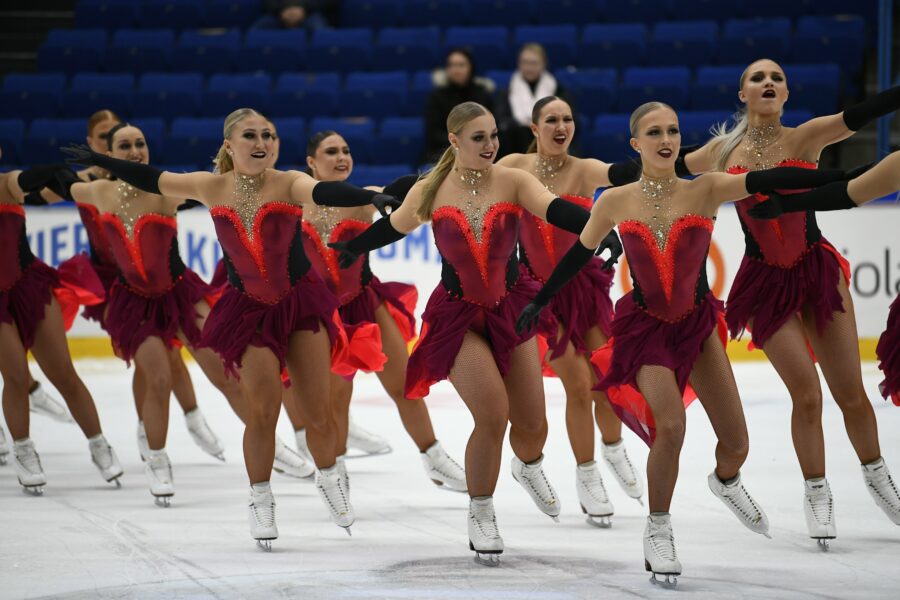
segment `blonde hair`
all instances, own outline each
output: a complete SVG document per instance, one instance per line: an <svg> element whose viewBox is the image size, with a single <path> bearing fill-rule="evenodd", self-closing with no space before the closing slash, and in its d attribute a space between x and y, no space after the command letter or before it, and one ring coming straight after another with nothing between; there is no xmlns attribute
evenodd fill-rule
<svg viewBox="0 0 900 600"><path fill-rule="evenodd" d="M659 101L652 101L643 104L633 111L629 120L629 129L632 137L637 137L639 130L639 124L642 118L652 112L661 109L668 109L673 112L677 112L669 105Z"/></svg>
<svg viewBox="0 0 900 600"><path fill-rule="evenodd" d="M225 118L223 128L223 140L229 139L234 127L245 118L253 116L258 116L268 121L268 119L255 110L250 108L242 108L234 111ZM213 161L215 168L215 172L222 174L226 173L234 169L233 161L223 141L223 143Z"/></svg>
<svg viewBox="0 0 900 600"><path fill-rule="evenodd" d="M531 42L523 45L519 52L519 56L526 51L531 51L539 56L546 67L548 63L548 58L547 53L545 49L541 44L535 42Z"/></svg>
<svg viewBox="0 0 900 600"><path fill-rule="evenodd" d="M94 130L98 124L108 120L112 120L118 122L122 120L116 113L109 109L101 109L90 116L87 123L87 135L92 138Z"/></svg>
<svg viewBox="0 0 900 600"><path fill-rule="evenodd" d="M709 142L715 144L715 170L724 171L727 167L726 162L729 156L742 140L748 128L748 121L747 108L743 107L733 114L732 119L735 124L730 130L727 122L715 124L710 131L714 138ZM746 67L739 80L739 89L742 89L750 68L756 63L765 60L778 64L771 59L763 58L755 61Z"/></svg>
<svg viewBox="0 0 900 600"><path fill-rule="evenodd" d="M455 154L452 147L448 147L444 152L435 166L422 177L425 183L422 193L422 201L417 211L418 218L422 221L427 221L431 219L435 197L439 188L451 170L455 159ZM479 103L469 101L458 104L450 112L447 118L446 125L448 133L459 135L464 126L477 117L491 114L489 110Z"/></svg>

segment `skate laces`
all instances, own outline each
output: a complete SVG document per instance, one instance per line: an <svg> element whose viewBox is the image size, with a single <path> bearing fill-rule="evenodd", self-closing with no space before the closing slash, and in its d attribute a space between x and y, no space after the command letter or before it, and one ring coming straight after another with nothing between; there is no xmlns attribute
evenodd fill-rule
<svg viewBox="0 0 900 600"><path fill-rule="evenodd" d="M604 453L604 458L610 467L620 480L624 481L630 486L635 485L637 480L636 473L628 455L625 451L624 446L613 449L607 449Z"/></svg>
<svg viewBox="0 0 900 600"><path fill-rule="evenodd" d="M523 464L521 476L531 489L540 499L544 503L549 505L556 503L556 497L552 487L546 477L541 465L534 466Z"/></svg>
<svg viewBox="0 0 900 600"><path fill-rule="evenodd" d="M172 478L171 465L166 455L160 456L151 456L148 461L153 474L160 483L167 484L171 483Z"/></svg>
<svg viewBox="0 0 900 600"><path fill-rule="evenodd" d="M431 467L440 474L446 477L457 479L464 472L461 466L452 459L442 448L436 457L431 459Z"/></svg>
<svg viewBox="0 0 900 600"><path fill-rule="evenodd" d="M340 474L336 472L329 475L322 476L317 484L330 508L336 514L343 515L349 513L349 501L344 486L344 481Z"/></svg>
<svg viewBox="0 0 900 600"><path fill-rule="evenodd" d="M99 443L97 444L91 444L91 448L92 459L96 465L102 469L106 469L112 466L112 456L111 447L106 443Z"/></svg>
<svg viewBox="0 0 900 600"><path fill-rule="evenodd" d="M275 503L271 493L263 493L259 494L253 493L253 497L250 506L255 521L260 527L269 528L275 526L275 515L274 513Z"/></svg>
<svg viewBox="0 0 900 600"><path fill-rule="evenodd" d="M589 470L578 469L579 481L588 494L595 500L602 503L608 502L608 495L598 469L595 467Z"/></svg>
<svg viewBox="0 0 900 600"><path fill-rule="evenodd" d="M889 506L900 507L900 494L889 472L883 466L873 470L866 470L865 473L866 484L874 494Z"/></svg>
<svg viewBox="0 0 900 600"><path fill-rule="evenodd" d="M739 481L731 485L721 483L722 497L728 500L729 503L750 521L755 523L760 521L762 517L762 512L753 499L746 490L741 481Z"/></svg>
<svg viewBox="0 0 900 600"><path fill-rule="evenodd" d="M499 532L497 527L495 513L491 505L484 505L472 503L470 510L470 517L483 536L490 539L499 538Z"/></svg>
<svg viewBox="0 0 900 600"><path fill-rule="evenodd" d="M34 474L42 472L42 468L39 457L33 445L31 445L21 448L20 452L16 452L16 458L29 472Z"/></svg>
<svg viewBox="0 0 900 600"><path fill-rule="evenodd" d="M676 561L677 557L675 551L673 530L670 523L658 524L651 519L649 520L648 535L651 546L656 556L665 561Z"/></svg>
<svg viewBox="0 0 900 600"><path fill-rule="evenodd" d="M820 489L810 490L808 489L806 495L807 503L815 519L819 523L826 524L831 522L833 513L833 500L829 489L826 484L822 484Z"/></svg>
<svg viewBox="0 0 900 600"><path fill-rule="evenodd" d="M301 466L306 461L300 455L284 443L279 441L276 445L276 458L280 461L296 467Z"/></svg>

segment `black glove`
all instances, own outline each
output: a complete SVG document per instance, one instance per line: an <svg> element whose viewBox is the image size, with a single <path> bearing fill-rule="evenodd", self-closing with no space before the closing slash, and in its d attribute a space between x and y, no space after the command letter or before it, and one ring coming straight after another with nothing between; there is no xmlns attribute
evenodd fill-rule
<svg viewBox="0 0 900 600"><path fill-rule="evenodd" d="M611 230L609 234L605 237L594 254L599 257L605 249L610 249L610 257L604 263L602 268L606 270L612 270L624 252L620 239L615 230Z"/></svg>
<svg viewBox="0 0 900 600"><path fill-rule="evenodd" d="M582 207L557 197L551 201L546 210L546 222L559 228L576 234L580 234L590 218L590 212Z"/></svg>
<svg viewBox="0 0 900 600"><path fill-rule="evenodd" d="M610 164L608 174L608 178L612 186L619 186L634 182L640 178L642 171L642 162L639 155L637 158L625 161ZM682 177L689 177L694 175L689 171L686 165L684 157L699 148L699 145L688 145L681 146L675 164L675 171L677 176Z"/></svg>
<svg viewBox="0 0 900 600"><path fill-rule="evenodd" d="M361 188L342 181L330 181L328 182L320 182L315 185L312 192L312 199L316 204L340 207L356 207L373 204L384 217L388 215L386 207L397 208L402 202L389 195Z"/></svg>
<svg viewBox="0 0 900 600"><path fill-rule="evenodd" d="M857 131L872 121L900 109L900 86L896 86L867 98L861 102L844 110L842 114L845 125L852 131Z"/></svg>
<svg viewBox="0 0 900 600"><path fill-rule="evenodd" d="M89 147L83 144L71 144L67 146L59 149L67 156L66 163L71 164L76 164L84 166L93 166L97 163L94 162L94 156L98 153L93 152Z"/></svg>
<svg viewBox="0 0 900 600"><path fill-rule="evenodd" d="M35 165L22 171L17 178L17 185L25 192L32 192L48 186L50 182L55 182L56 173L61 170L69 170L65 164L60 163L55 164Z"/></svg>
<svg viewBox="0 0 900 600"><path fill-rule="evenodd" d="M798 189L813 188L844 179L846 175L841 169L809 169L798 167L778 167L764 170L747 172L745 182L745 186L748 193L768 193L777 189Z"/></svg>
<svg viewBox="0 0 900 600"><path fill-rule="evenodd" d="M34 191L27 192L24 197L24 204L30 206L44 206L48 205L47 200L42 197L39 190L32 190Z"/></svg>
<svg viewBox="0 0 900 600"><path fill-rule="evenodd" d="M338 241L329 243L328 246L337 252L338 252L338 263L341 269L349 268L359 257L361 255L356 253L349 249L349 241Z"/></svg>
<svg viewBox="0 0 900 600"><path fill-rule="evenodd" d="M419 179L418 175L410 174L398 178L384 187L383 193L396 198L401 201L404 200L408 192Z"/></svg>
<svg viewBox="0 0 900 600"><path fill-rule="evenodd" d="M371 199L371 203L379 212L383 217L387 217L389 214L386 208L390 207L392 211L397 208L402 204L402 201L391 195L382 193L378 193Z"/></svg>
<svg viewBox="0 0 900 600"><path fill-rule="evenodd" d="M516 333L520 335L524 331L529 331L534 328L539 318L540 314L545 307L544 305L540 305L533 302L528 304L527 304L520 314L515 324Z"/></svg>
<svg viewBox="0 0 900 600"><path fill-rule="evenodd" d="M786 212L804 212L809 210L822 211L828 211L850 209L858 206L848 194L848 181L839 181L828 184L807 192L797 194L783 195L776 193L770 193L768 201L761 202L748 210L748 214L757 219L770 219L775 218Z"/></svg>
<svg viewBox="0 0 900 600"><path fill-rule="evenodd" d="M71 164L80 164L88 166L99 166L120 179L144 191L155 194L161 194L158 181L163 171L149 165L135 162L117 159L91 151L87 146L73 144L60 149L70 157L66 161Z"/></svg>
<svg viewBox="0 0 900 600"><path fill-rule="evenodd" d="M327 245L339 253L338 261L341 268L346 268L353 264L359 256L370 251L390 244L406 236L392 227L389 217L385 217L375 222L358 236L348 241L332 242Z"/></svg>

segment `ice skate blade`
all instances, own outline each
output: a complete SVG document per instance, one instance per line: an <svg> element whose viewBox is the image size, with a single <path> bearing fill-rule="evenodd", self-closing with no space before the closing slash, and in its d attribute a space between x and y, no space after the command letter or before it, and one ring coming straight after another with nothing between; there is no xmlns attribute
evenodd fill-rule
<svg viewBox="0 0 900 600"><path fill-rule="evenodd" d="M44 492L43 485L28 485L22 484L24 492L31 495L36 496L42 496Z"/></svg>
<svg viewBox="0 0 900 600"><path fill-rule="evenodd" d="M830 550L829 541L836 538L832 537L822 537L820 538L815 538L818 546L822 551L827 552Z"/></svg>
<svg viewBox="0 0 900 600"><path fill-rule="evenodd" d="M171 504L171 495L164 496L154 496L154 502L157 506L165 508L169 508Z"/></svg>
<svg viewBox="0 0 900 600"><path fill-rule="evenodd" d="M607 529L611 528L612 524L610 516L598 516L586 515L586 521L588 524L598 528Z"/></svg>
<svg viewBox="0 0 900 600"><path fill-rule="evenodd" d="M461 493L467 493L467 489L457 489L447 484L442 481L434 479L430 479L439 489L450 492Z"/></svg>
<svg viewBox="0 0 900 600"><path fill-rule="evenodd" d="M226 462L224 455L225 454L219 453L212 455L212 456L222 462Z"/></svg>
<svg viewBox="0 0 900 600"><path fill-rule="evenodd" d="M8 461L7 456L9 455L3 454L5 455L0 455L0 466L4 466L7 465Z"/></svg>
<svg viewBox="0 0 900 600"><path fill-rule="evenodd" d="M476 550L470 539L469 545L470 549L475 552L474 559L475 563L483 566L492 567L498 567L500 564L500 554L502 554L502 550L496 551L484 551Z"/></svg>
<svg viewBox="0 0 900 600"><path fill-rule="evenodd" d="M352 538L352 534L350 526L346 526L348 527L344 527L344 529L350 538L351 536Z"/></svg>
<svg viewBox="0 0 900 600"><path fill-rule="evenodd" d="M651 583L665 589L676 589L677 583L677 575L671 574L653 573L650 578ZM662 580L657 579L657 575L662 575L666 578Z"/></svg>
<svg viewBox="0 0 900 600"><path fill-rule="evenodd" d="M349 450L344 456L345 459L356 459L376 456L388 454L393 451L392 447L388 447L374 452L355 451L351 454Z"/></svg>
<svg viewBox="0 0 900 600"><path fill-rule="evenodd" d="M266 539L256 539L256 543L259 548L266 552L272 552L272 541L277 538L268 538Z"/></svg>
<svg viewBox="0 0 900 600"><path fill-rule="evenodd" d="M120 479L121 475L119 475L107 481L110 483L114 483L117 489L121 489L122 485Z"/></svg>
<svg viewBox="0 0 900 600"><path fill-rule="evenodd" d="M643 507L644 505L644 501L643 503L642 497L636 497L638 498L634 498L639 504L639 505Z"/></svg>

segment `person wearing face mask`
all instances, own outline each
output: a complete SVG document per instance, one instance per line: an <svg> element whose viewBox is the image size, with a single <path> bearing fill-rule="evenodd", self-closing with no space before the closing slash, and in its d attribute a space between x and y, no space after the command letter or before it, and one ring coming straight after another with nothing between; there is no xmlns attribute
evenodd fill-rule
<svg viewBox="0 0 900 600"><path fill-rule="evenodd" d="M621 435L621 422L614 412L604 393L591 391L596 379L590 363L590 354L607 343L613 312L610 291L615 270L596 258L553 298L551 312L559 323L559 330L546 340L549 350L545 357L554 374L560 377L566 391L566 422L570 443L576 459L576 486L582 509L588 516L589 523L608 527L614 510L594 458L594 417L602 432L602 456L622 488L632 498L640 499L643 492L642 478L636 473L627 455ZM533 141L528 153L507 155L497 163L534 174L547 189L569 202L590 210L596 188L610 186L615 173L614 166L595 159L582 159L568 154L575 132L575 123L570 104L556 96L546 96L533 104L530 121ZM522 217L519 241L523 266L536 281L545 282L560 259L577 239L577 235L556 229L530 214Z"/></svg>
<svg viewBox="0 0 900 600"><path fill-rule="evenodd" d="M766 199L757 193L736 204L746 239L745 255L726 302L726 319L732 337L738 337L745 328L751 332L753 345L763 350L785 383L792 400L791 426L794 446L804 479L804 509L809 535L827 549L827 540L836 537L833 497L826 477L825 444L822 426L822 392L815 361L819 364L834 398L843 414L846 430L860 462L867 487L871 492L870 475L882 462L875 415L863 385L855 317L848 285L849 265L819 231L814 212L790 212L768 222L747 218L748 210ZM749 65L740 78L739 98L746 106L732 129L724 129L702 148L684 156L684 164L692 174L714 170L741 173L783 164L814 169L824 147L848 138L870 122L900 108L900 87L891 88L837 114L816 118L793 128L782 126L780 118L789 94L786 73L776 62L764 58Z"/></svg>
<svg viewBox="0 0 900 600"><path fill-rule="evenodd" d="M579 233L590 215L585 209L555 197L532 173L493 164L498 148L497 122L487 108L471 101L454 107L446 121L446 137L450 144L435 167L411 188L401 207L351 240L329 244L341 253L340 264L347 268L365 253L400 239L423 223L431 221L442 264L441 282L432 293L422 317L422 331L406 368L405 397L423 398L434 383L448 378L472 414L475 426L466 449L465 470L470 503L468 521L470 545L477 563L495 567L505 546L497 528L493 502L507 422L511 425L510 442L513 449L512 473L541 511L556 521L561 505L542 468L547 426L538 345L531 332L519 334L514 330L514 319L539 287L526 270L520 270L516 251L523 210L569 231ZM548 312L540 325L543 332L557 332L556 324Z"/></svg>
<svg viewBox="0 0 900 600"><path fill-rule="evenodd" d="M354 238L370 224L376 210L370 206L347 208L316 206L305 209L303 221L304 245L313 265L338 298L342 322L350 340L351 352L377 374L388 394L396 404L404 426L419 450L427 476L437 485L452 491L466 492L465 472L445 451L435 436L427 407L421 398L407 400L403 395L408 356L407 345L416 335L414 312L418 296L415 286L396 282L381 282L369 269L368 255L361 256L347 269L339 269L337 252L326 245L331 242ZM348 143L336 131L321 131L311 137L307 146L307 165L312 176L319 181L344 181L352 174L353 160ZM332 405L338 429L338 460L341 465L349 447L390 450L386 442L354 423L349 414L353 385L352 376L332 375L331 388ZM304 430L299 430L298 439L305 437ZM410 184L416 179L409 176Z"/></svg>
<svg viewBox="0 0 900 600"><path fill-rule="evenodd" d="M72 162L103 167L128 185L164 198L192 198L209 207L225 258L229 284L206 318L201 345L212 349L223 359L226 371L237 376L244 397L252 398L245 421L244 452L250 485L249 520L252 537L265 548L278 536L270 479L275 449L275 427L281 404L281 370L286 367L298 396L305 400L298 405L308 425L308 440L318 471L315 484L336 525L349 529L355 519L348 492L335 466L336 433L329 408L329 380L320 376L329 369L332 351L340 354L346 342L337 317L338 301L311 267L302 245L300 225L303 203L351 206L374 204L381 209L398 204L393 198L341 182L318 182L302 172L269 169L273 150L272 135L266 119L253 109L241 108L227 115L223 127L223 143L216 158L217 172L169 173L142 163L120 160L75 145L65 149Z"/></svg>
<svg viewBox="0 0 900 600"><path fill-rule="evenodd" d="M717 325L721 320L722 303L711 294L704 270L716 213L720 205L753 193L779 188L796 189L825 184L843 177L843 172L785 168L739 175L709 174L691 181L680 180L674 171L681 139L676 112L661 102L649 102L637 108L630 117L631 145L642 157L642 174L638 182L607 190L592 210L590 220L574 245L560 261L532 303L524 309L517 323L517 331L530 330L552 298L593 256L596 245L618 224L635 287L618 301L611 327L611 361L601 367L600 389L629 387L642 396L644 406L633 404L623 407L631 413L628 424L640 424L650 435L651 448L647 465L649 513L644 535L645 567L670 585L682 569L675 551L669 508L676 480L685 427L684 393L689 379L717 434L716 467L708 478L709 489L752 531L768 536L769 524L764 512L744 488L739 472L750 447L739 394Z"/></svg>
<svg viewBox="0 0 900 600"><path fill-rule="evenodd" d="M424 161L433 163L446 148L446 133L445 124L450 111L456 106L464 102L475 102L490 109L493 107L494 84L491 80L478 77L474 60L470 52L463 48L455 48L449 52L446 58L446 65L444 71L436 71L433 77L434 87L427 101L424 114L425 124L425 150Z"/></svg>

